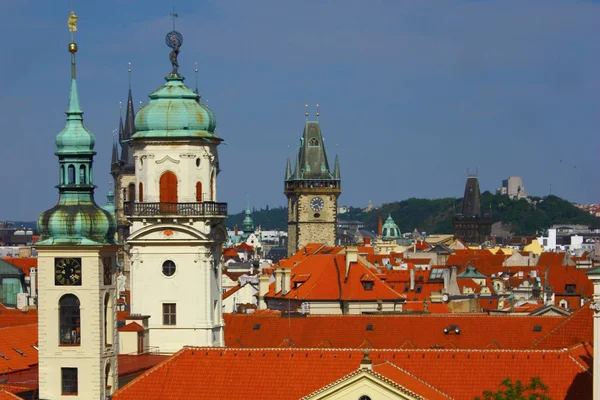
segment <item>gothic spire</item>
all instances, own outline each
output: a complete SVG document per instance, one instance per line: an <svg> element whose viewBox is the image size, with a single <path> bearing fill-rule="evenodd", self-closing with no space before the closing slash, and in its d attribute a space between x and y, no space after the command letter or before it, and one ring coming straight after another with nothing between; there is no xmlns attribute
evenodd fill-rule
<svg viewBox="0 0 600 400"><path fill-rule="evenodd" d="M289 157L288 156L287 161L285 176L286 181L287 180L291 178L292 173L291 169L291 165Z"/></svg>
<svg viewBox="0 0 600 400"><path fill-rule="evenodd" d="M338 155L336 155L334 167L333 178L339 180L340 178L340 174L339 159Z"/></svg>

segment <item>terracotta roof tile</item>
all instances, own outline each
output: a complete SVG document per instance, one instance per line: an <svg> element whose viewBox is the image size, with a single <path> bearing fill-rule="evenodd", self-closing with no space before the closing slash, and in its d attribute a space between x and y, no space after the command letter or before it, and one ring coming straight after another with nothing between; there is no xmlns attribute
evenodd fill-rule
<svg viewBox="0 0 600 400"><path fill-rule="evenodd" d="M4 357L0 356L0 374L28 369L32 366L38 364L38 351L32 346L37 346L38 336L38 328L37 324L30 324L10 327L0 328L0 352Z"/></svg>
<svg viewBox="0 0 600 400"><path fill-rule="evenodd" d="M143 332L144 328L136 322L131 322L127 324L118 329L119 332Z"/></svg>
<svg viewBox="0 0 600 400"><path fill-rule="evenodd" d="M330 384L357 370L363 355L361 350L337 349L256 349L200 348L187 347L114 393L115 400L202 398L223 398L223 392L232 400L248 398L248 381L239 376L253 376L251 393L254 398L298 399ZM505 377L526 382L537 375L549 388L550 397L558 399L582 399L591 398L592 378L588 370L566 350L543 350L372 350L369 356L373 362L375 372L395 382L406 385L423 397L434 396L440 392L457 399L471 399L487 390L494 390ZM389 367L399 368L398 372Z"/></svg>

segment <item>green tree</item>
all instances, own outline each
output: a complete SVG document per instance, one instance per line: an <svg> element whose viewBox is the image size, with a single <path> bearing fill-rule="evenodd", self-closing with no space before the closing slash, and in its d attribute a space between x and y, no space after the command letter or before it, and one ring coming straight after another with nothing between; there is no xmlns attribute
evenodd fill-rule
<svg viewBox="0 0 600 400"><path fill-rule="evenodd" d="M474 400L551 400L547 393L548 393L548 387L543 383L539 377L532 377L529 384L525 385L519 380L513 383L510 378L505 378L500 384L500 388L495 392L489 391L484 391L482 397L477 396Z"/></svg>

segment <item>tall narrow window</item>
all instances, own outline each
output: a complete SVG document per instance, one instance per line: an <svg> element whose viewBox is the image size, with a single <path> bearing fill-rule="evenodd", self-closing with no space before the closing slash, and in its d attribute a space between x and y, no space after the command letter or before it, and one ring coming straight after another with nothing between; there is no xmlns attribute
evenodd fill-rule
<svg viewBox="0 0 600 400"><path fill-rule="evenodd" d="M79 184L87 184L86 177L86 167L83 165L81 165L79 169Z"/></svg>
<svg viewBox="0 0 600 400"><path fill-rule="evenodd" d="M104 307L104 328L105 346L113 346L113 337L114 325L113 314L114 316L113 309L113 302L111 297L109 293L105 294Z"/></svg>
<svg viewBox="0 0 600 400"><path fill-rule="evenodd" d="M139 188L138 192L139 202L142 203L143 201L143 184L141 181L139 184Z"/></svg>
<svg viewBox="0 0 600 400"><path fill-rule="evenodd" d="M61 368L61 395L78 395L78 372L77 368Z"/></svg>
<svg viewBox="0 0 600 400"><path fill-rule="evenodd" d="M65 184L66 180L65 173L65 169L64 165L61 165L60 168L60 177L59 182L61 185Z"/></svg>
<svg viewBox="0 0 600 400"><path fill-rule="evenodd" d="M69 165L68 168L68 184L75 184L75 169L74 165Z"/></svg>
<svg viewBox="0 0 600 400"><path fill-rule="evenodd" d="M162 174L160 178L159 184L160 190L160 209L162 213L173 213L176 211L178 199L178 185L177 176L173 172L167 171Z"/></svg>
<svg viewBox="0 0 600 400"><path fill-rule="evenodd" d="M163 303L163 325L176 325L176 304L174 303Z"/></svg>
<svg viewBox="0 0 600 400"><path fill-rule="evenodd" d="M196 184L196 201L198 202L202 202L202 184L199 180Z"/></svg>
<svg viewBox="0 0 600 400"><path fill-rule="evenodd" d="M131 202L135 202L135 185L136 184L132 183L128 185L128 196L127 201Z"/></svg>
<svg viewBox="0 0 600 400"><path fill-rule="evenodd" d="M79 346L81 341L80 318L80 303L78 298L72 294L66 294L60 298L59 303L59 345L68 345Z"/></svg>
<svg viewBox="0 0 600 400"><path fill-rule="evenodd" d="M216 186L215 177L215 172L213 172L211 177L210 188L210 201L215 201L215 184Z"/></svg>
<svg viewBox="0 0 600 400"><path fill-rule="evenodd" d="M106 393L104 394L108 395L112 394L112 382L111 378L112 373L111 364L107 362L105 369L105 387Z"/></svg>

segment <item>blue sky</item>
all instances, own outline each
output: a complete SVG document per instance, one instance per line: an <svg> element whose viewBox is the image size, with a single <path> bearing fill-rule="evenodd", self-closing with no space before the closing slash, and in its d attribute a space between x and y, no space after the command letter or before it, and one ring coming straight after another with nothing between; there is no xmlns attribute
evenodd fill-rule
<svg viewBox="0 0 600 400"><path fill-rule="evenodd" d="M286 156L294 158L304 121L304 104L320 104L320 119L330 159L339 153L343 184L342 204L355 205L378 204L414 197L462 196L466 171L478 169L482 189L493 190L509 175L522 175L528 194L545 195L550 191L575 202L600 202L598 178L600 110L600 3L592 1L513 0L493 1L399 1L313 1L173 0L179 16L176 28L185 36L179 60L188 85L194 86L194 61L199 62L199 92L217 116L217 131L227 142L220 147L219 201L229 201L231 213L241 210L248 198L254 207L284 205L283 180ZM6 17L2 25L0 118L3 194L0 198L0 219L33 219L56 203L57 163L53 138L63 128L69 81L68 29L69 0L0 1L0 13ZM99 187L95 198L102 205L108 186L112 132L119 120L119 102L127 99L127 63L131 61L134 100L146 102L148 94L161 85L170 67L164 36L172 28L171 3L155 0L73 1L79 20L78 82L86 126L96 134L95 182Z"/></svg>

